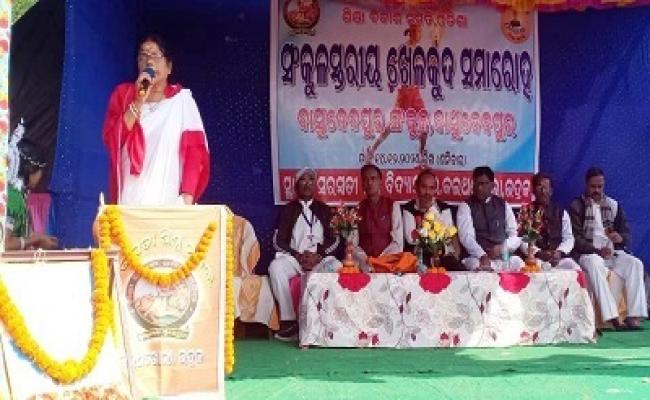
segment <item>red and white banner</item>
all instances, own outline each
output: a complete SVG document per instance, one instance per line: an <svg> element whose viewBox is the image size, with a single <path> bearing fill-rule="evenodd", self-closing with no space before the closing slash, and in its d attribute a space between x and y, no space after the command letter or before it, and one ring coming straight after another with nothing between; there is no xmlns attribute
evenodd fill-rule
<svg viewBox="0 0 650 400"><path fill-rule="evenodd" d="M384 192L399 201L413 197L413 178L421 168L428 167L438 172L438 195L442 200L463 201L471 192L470 171L477 166L488 165L497 173L499 193L514 205L530 201L529 178L538 168L539 85L536 14L515 12L482 5L472 5L442 8L423 5L412 7L404 3L274 0L272 4L271 65L271 124L275 203L283 203L293 198L292 173L304 167L314 168L318 174L318 196L331 203L358 201L362 196L358 170L369 161L385 171Z"/></svg>

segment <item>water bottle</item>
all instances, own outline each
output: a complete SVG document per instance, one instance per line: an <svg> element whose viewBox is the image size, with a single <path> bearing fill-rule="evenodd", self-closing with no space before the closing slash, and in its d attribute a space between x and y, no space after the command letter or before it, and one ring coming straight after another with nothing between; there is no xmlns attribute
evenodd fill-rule
<svg viewBox="0 0 650 400"><path fill-rule="evenodd" d="M504 267L508 267L510 258L510 253L507 245L507 241L502 242L501 255L501 259L504 263Z"/></svg>
<svg viewBox="0 0 650 400"><path fill-rule="evenodd" d="M427 270L427 266L424 261L424 254L423 249L420 245L416 245L416 252L417 262L416 267L417 273L422 274L426 272Z"/></svg>

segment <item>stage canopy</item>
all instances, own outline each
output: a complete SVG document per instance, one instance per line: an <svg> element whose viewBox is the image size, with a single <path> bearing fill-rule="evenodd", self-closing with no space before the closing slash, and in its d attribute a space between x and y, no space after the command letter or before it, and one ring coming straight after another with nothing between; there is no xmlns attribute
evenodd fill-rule
<svg viewBox="0 0 650 400"><path fill-rule="evenodd" d="M100 0L66 0L64 13L65 41L59 115L53 176L50 187L53 195L52 227L65 247L90 245L90 224L95 216L99 191L106 191L107 158L101 140L101 127L110 90L119 82L134 79L137 38L148 31L160 32L169 39L178 54L172 77L192 90L203 116L212 153L213 175L204 202L228 204L239 214L251 220L262 242L263 256L260 269L265 269L271 254L270 240L278 211L273 204L269 105L270 2L213 0L116 0L109 4ZM570 8L587 10L582 12L541 13L539 17L541 102L540 169L552 174L555 180L555 196L564 207L581 191L585 169L593 164L603 167L607 174L607 191L624 205L633 229L632 249L650 266L650 249L644 245L650 241L650 179L642 172L650 170L650 159L644 154L649 145L650 128L644 116L649 114L650 79L647 72L650 48L650 7L618 7L628 2L543 2L517 2L517 8L528 9L535 3L543 10ZM415 1L407 1L403 6L412 7ZM368 7L374 2L358 0ZM603 11L590 8L611 7ZM644 5L644 0L631 5Z"/></svg>

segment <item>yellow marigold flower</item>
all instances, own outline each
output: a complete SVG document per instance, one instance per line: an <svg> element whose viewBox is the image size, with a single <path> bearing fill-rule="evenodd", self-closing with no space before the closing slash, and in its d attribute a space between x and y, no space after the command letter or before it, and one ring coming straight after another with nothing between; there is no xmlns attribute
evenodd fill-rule
<svg viewBox="0 0 650 400"><path fill-rule="evenodd" d="M208 246L202 243L198 245L196 251L197 249L197 253L206 253L208 249Z"/></svg>
<svg viewBox="0 0 650 400"><path fill-rule="evenodd" d="M181 270L180 268L181 274L182 275L189 275L192 270L192 268L191 266L186 264L187 265L182 266Z"/></svg>
<svg viewBox="0 0 650 400"><path fill-rule="evenodd" d="M162 287L168 287L171 285L172 281L171 274L166 274L161 276L159 281Z"/></svg>
<svg viewBox="0 0 650 400"><path fill-rule="evenodd" d="M185 278L188 275L184 274L184 273L182 269L176 269L172 274L172 285L173 285L177 283L181 280Z"/></svg>

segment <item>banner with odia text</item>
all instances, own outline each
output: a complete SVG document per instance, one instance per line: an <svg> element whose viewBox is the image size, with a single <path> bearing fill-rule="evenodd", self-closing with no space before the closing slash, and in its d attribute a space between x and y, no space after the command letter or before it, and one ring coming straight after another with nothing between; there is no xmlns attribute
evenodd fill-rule
<svg viewBox="0 0 650 400"><path fill-rule="evenodd" d="M538 169L539 91L537 17L535 13L521 13L480 5L457 6L452 8L409 7L397 1L394 6L379 6L382 2L341 2L277 0L273 3L271 35L271 127L274 168L274 191L276 204L292 199L295 171L306 166L317 169L317 196L331 203L357 201L363 196L358 168L369 161L375 164L385 172L384 192L399 201L414 198L414 178L422 168L429 167L437 171L437 196L444 200L461 201L471 194L471 169L485 164L496 170L497 192L514 204L528 202L531 196L529 177Z"/></svg>

